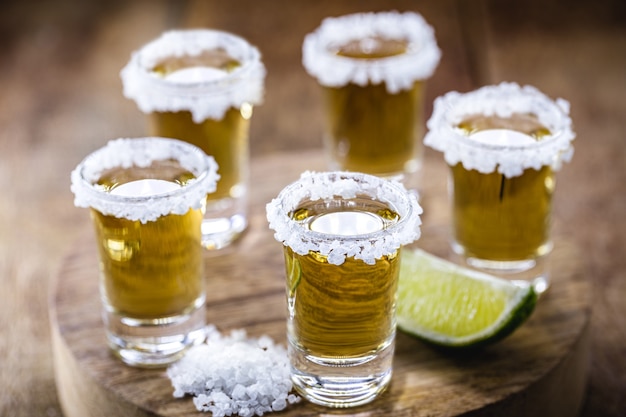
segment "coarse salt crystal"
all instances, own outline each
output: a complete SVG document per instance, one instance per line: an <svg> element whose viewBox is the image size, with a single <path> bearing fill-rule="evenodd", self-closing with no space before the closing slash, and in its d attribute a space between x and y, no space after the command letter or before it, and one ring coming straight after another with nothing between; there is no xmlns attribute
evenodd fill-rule
<svg viewBox="0 0 626 417"><path fill-rule="evenodd" d="M414 195L408 192L400 182L388 181L368 174L349 172L314 172L306 171L301 174L300 179L284 188L278 195L266 205L266 214L269 225L275 232L274 236L276 240L291 248L296 253L303 255L313 251L327 257L329 264L340 265L349 257L362 260L366 263L372 265L383 256L394 252L403 245L411 243L419 238L421 221L419 215L423 212ZM400 215L400 221L384 230L353 236L339 236L335 234L328 234L306 229L291 217L290 213L306 200L313 201L336 198L349 199L357 197L361 195L384 202Z"/></svg>
<svg viewBox="0 0 626 417"><path fill-rule="evenodd" d="M424 138L424 144L443 153L445 161L452 166L462 162L465 169L474 169L482 173L499 172L508 178L519 176L528 168L539 169L543 166L550 166L554 170L560 169L562 163L571 161L574 150L572 142L576 138L569 113L569 103L563 99L552 100L533 86L521 86L517 83L503 82L497 85L489 85L467 93L452 91L435 99L431 118L427 122L428 131ZM479 134L483 138L475 141L476 133L469 137L461 133L457 127L466 117L478 114L503 118L508 118L515 114L528 114L535 115L540 123L552 133L539 141L529 139L526 143L516 140L514 147L509 143L499 143L492 138L487 141L484 135L494 135L485 131Z"/></svg>
<svg viewBox="0 0 626 417"><path fill-rule="evenodd" d="M218 167L213 157L205 154L202 150L188 143L177 140L157 137L147 137L145 138L121 138L109 141L106 145L87 156L71 173L71 190L74 194L74 204L79 207L96 209L103 214L144 223L156 220L160 217L170 214L186 214L190 209L199 209L206 195L215 191L217 182L220 177L217 173ZM196 178L189 180L185 186L137 196L135 192L110 193L103 191L97 182L105 171L114 168L146 167L156 161L171 160L175 160L182 168L193 173Z"/></svg>
<svg viewBox="0 0 626 417"><path fill-rule="evenodd" d="M174 112L189 111L195 123L202 123L205 119L221 120L228 109L232 107L239 108L246 103L256 105L263 103L265 69L258 49L239 36L223 31L204 29L169 30L131 54L130 62L120 71L124 96L135 101L140 110L145 113L164 111ZM230 72L219 74L216 70L206 69L196 71L190 78L190 70L183 70L178 74L172 74L165 79L156 76L152 70L163 60L171 57L198 56L204 51L224 50L229 56L242 64Z"/></svg>
<svg viewBox="0 0 626 417"><path fill-rule="evenodd" d="M225 337L213 326L208 326L207 331L207 340L205 344L192 347L182 359L168 368L167 373L174 388L173 396L179 398L188 395L194 395L193 402L198 411L211 412L216 417L235 415L245 417L283 410L290 404L297 403L301 398L291 393L292 385L290 376L289 361L284 347L275 344L271 338L264 336L258 339L247 338L245 330L235 330Z"/></svg>
<svg viewBox="0 0 626 417"><path fill-rule="evenodd" d="M415 81L429 78L434 72L440 60L441 52L438 47L433 29L420 14L413 12L403 12L392 11L386 12L357 13L336 17L326 17L316 30L305 37L302 48L302 63L308 73L316 78L322 86L339 87L352 83L362 86L384 82L389 93L395 94L403 90L409 90ZM403 54L377 59L356 59L338 55L332 46L358 40L373 43L376 37L408 41L408 50Z"/></svg>

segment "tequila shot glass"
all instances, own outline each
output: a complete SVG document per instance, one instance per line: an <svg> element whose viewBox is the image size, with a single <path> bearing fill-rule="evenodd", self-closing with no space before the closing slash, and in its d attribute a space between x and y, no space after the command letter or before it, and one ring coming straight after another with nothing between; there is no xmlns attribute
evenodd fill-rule
<svg viewBox="0 0 626 417"><path fill-rule="evenodd" d="M381 12L377 13L360 13L325 19L315 31L307 35L303 43L303 64L308 73L317 79L322 88L325 126L323 141L328 157L330 169L362 172L400 181L409 189L417 191L422 160L422 139L424 131L424 99L427 79L433 74L440 60L440 53L432 27L418 13Z"/></svg>
<svg viewBox="0 0 626 417"><path fill-rule="evenodd" d="M421 209L414 194L409 192L399 183L360 173L337 172L317 173L305 172L298 181L286 187L266 207L267 217L276 239L283 244L287 280L286 285L288 313L288 349L294 386L303 397L314 403L330 407L350 407L370 402L387 387L391 377L396 327L396 296L399 273L401 247L419 239Z"/></svg>
<svg viewBox="0 0 626 417"><path fill-rule="evenodd" d="M552 202L556 184L555 172L572 157L574 134L569 113L569 103L562 99L552 100L531 85L522 87L515 83L502 83L463 94L453 91L435 100L433 114L428 123L428 132L424 141L426 145L444 153L445 160L450 167L450 192L452 208L452 249L471 266L503 273L510 278L532 281L540 292L545 290L549 283L549 270L545 261L553 246L550 234Z"/></svg>
<svg viewBox="0 0 626 417"><path fill-rule="evenodd" d="M160 138L115 139L85 158L71 174L71 188L74 194L76 207L90 208L99 256L100 290L107 338L112 351L127 364L140 367L155 367L167 365L181 357L187 348L204 340L205 304L203 249L201 243L201 223L207 194L215 191L218 178L216 161L198 148L185 142Z"/></svg>
<svg viewBox="0 0 626 417"><path fill-rule="evenodd" d="M149 115L150 135L174 138L192 143L214 157L220 168L220 179L216 192L207 196L207 206L202 226L203 244L207 249L219 249L229 245L244 232L248 225L247 191L249 178L249 133L253 107L262 103L263 98L265 70L259 51L244 39L233 34L214 30L176 30L166 32L132 54L130 61L121 72L124 96L135 101L140 110Z"/></svg>

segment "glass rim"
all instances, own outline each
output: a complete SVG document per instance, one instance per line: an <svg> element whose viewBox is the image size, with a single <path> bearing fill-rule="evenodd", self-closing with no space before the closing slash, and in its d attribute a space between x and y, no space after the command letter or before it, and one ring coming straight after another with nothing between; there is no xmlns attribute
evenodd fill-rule
<svg viewBox="0 0 626 417"><path fill-rule="evenodd" d="M207 118L220 120L229 107L239 107L245 103L256 105L262 105L266 72L259 50L242 37L229 32L211 29L182 29L167 31L132 53L129 62L120 72L125 97L134 100L140 109L145 113L157 111L175 111L186 110L192 112L195 120L201 121ZM162 60L173 56L196 55L204 51L208 51L221 47L234 59L240 62L239 66L215 79L192 82L177 81L156 76L151 71Z"/></svg>
<svg viewBox="0 0 626 417"><path fill-rule="evenodd" d="M497 85L489 85L467 93L450 92L435 99L432 116L427 122L428 130L424 138L424 144L443 153L446 161L449 165L455 165L460 162L468 169L476 169L483 173L498 171L509 177L521 175L524 169L531 168L538 169L548 164L555 170L559 170L563 162L569 162L573 154L572 141L576 138L569 113L569 102L561 98L552 100L533 86L504 82ZM551 132L541 139L519 145L488 143L482 142L460 132L458 126L467 117L480 115L507 118L515 114L531 114ZM487 129L482 131L497 130L509 130L519 132L514 129Z"/></svg>
<svg viewBox="0 0 626 417"><path fill-rule="evenodd" d="M202 150L194 145L175 139L156 137L143 137L141 138L121 138L109 141L106 145L94 151L85 157L71 173L71 190L74 194L74 202L77 207L94 209L105 215L146 223L168 214L185 214L191 209L201 208L207 194L215 191L219 176L217 172L218 167L213 157L205 154ZM96 183L104 171L115 168L147 167L151 162L173 159L180 163L181 167L191 172L195 177L187 182L184 186L169 191L147 196L132 196L113 194L97 186Z"/></svg>
<svg viewBox="0 0 626 417"><path fill-rule="evenodd" d="M381 12L357 13L335 17L325 18L316 30L306 35L302 48L302 62L307 72L325 86L338 87L353 83L360 85L385 83L389 92L394 93L411 88L414 82L424 80L432 76L440 60L441 52L437 45L434 30L419 13L405 12ZM374 36L380 36L389 39L404 40L408 43L407 51L401 54L376 58L355 58L338 55L329 49L331 45L340 45L350 41L362 39Z"/></svg>
<svg viewBox="0 0 626 417"><path fill-rule="evenodd" d="M271 228L275 231L274 238L296 252L303 255L312 250L329 257L329 263L340 264L348 257L360 259L369 264L373 264L375 260L394 252L404 245L419 240L422 209L413 193L409 192L401 183L362 173L342 171L316 172L304 171L298 180L284 187L277 196L266 207L267 219ZM305 201L316 201L326 199L349 199L364 195L384 203L400 215L399 221L382 230L355 235L339 235L311 230L304 227L288 215Z"/></svg>

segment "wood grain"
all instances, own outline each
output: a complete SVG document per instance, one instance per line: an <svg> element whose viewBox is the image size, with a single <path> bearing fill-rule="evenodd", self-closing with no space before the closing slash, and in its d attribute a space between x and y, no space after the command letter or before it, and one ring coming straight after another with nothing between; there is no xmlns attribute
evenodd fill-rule
<svg viewBox="0 0 626 417"><path fill-rule="evenodd" d="M495 415L572 417L578 414L584 398L589 355L590 284L586 278L577 248L568 241L557 241L551 260L553 268L553 284L548 293L542 297L531 319L509 338L480 352L462 355L439 352L402 333L398 335L391 388L373 403L353 410L332 411L303 402L279 414L286 416L351 415L384 416L491 416ZM53 350L58 391L66 417L135 416L198 416L190 398L174 399L171 385L163 370L146 370L130 368L122 364L109 353L104 337L100 316L97 282L97 258L91 234L77 242L63 264L51 304ZM252 178L264 179L252 182L250 229L237 244L223 252L207 253L207 320L224 332L244 327L251 336L267 335L285 344L284 268L280 244L275 241L265 219L264 205L288 183L296 179L305 160L310 169L323 169L324 164L320 152L306 152L273 156L254 160ZM428 160L424 168L430 178L423 191L424 218L423 235L418 246L440 254L446 251L445 231L447 223L445 171L440 161Z"/></svg>

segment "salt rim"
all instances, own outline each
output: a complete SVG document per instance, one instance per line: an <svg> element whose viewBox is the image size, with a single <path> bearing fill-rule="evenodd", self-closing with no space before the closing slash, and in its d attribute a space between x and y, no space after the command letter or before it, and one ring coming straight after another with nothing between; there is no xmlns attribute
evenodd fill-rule
<svg viewBox="0 0 626 417"><path fill-rule="evenodd" d="M205 29L168 31L131 54L131 59L120 73L123 85L123 93L125 97L134 100L141 111L147 113L162 111L191 111L194 123L200 123L208 118L220 121L230 107L238 108L244 104L259 105L263 102L265 70L260 53L257 48L249 44L245 39L227 32ZM241 66L220 78L196 83L180 82L160 78L150 71L162 60L170 56L198 55L204 51L222 47L232 57L241 62Z"/></svg>
<svg viewBox="0 0 626 417"><path fill-rule="evenodd" d="M521 175L525 169L531 168L538 170L543 166L549 166L558 171L563 163L571 160L574 150L572 143L576 136L572 129L572 123L569 113L570 106L568 101L560 98L553 101L534 87L527 85L522 87L516 83L503 82L497 85L486 86L468 93L450 92L436 99L434 103L433 114L427 123L428 131L424 139L424 144L436 150L443 152L445 160L451 166L461 162L466 169L475 169L482 173L489 173L497 171L509 178ZM478 114L506 118L516 113L530 113L536 115L540 123L547 127L554 134L539 141L518 146L502 146L479 143L460 133L455 127L462 122L465 117Z"/></svg>
<svg viewBox="0 0 626 417"><path fill-rule="evenodd" d="M419 239L422 209L413 193L408 192L401 183L361 173L347 172L323 172L319 173L307 171L302 173L300 179L284 188L275 199L266 205L266 211L269 227L275 231L274 238L300 255L304 255L314 251L326 256L330 264L341 265L347 257L353 257L371 265L384 256L392 253L404 245ZM358 195L366 195L389 204L400 216L400 221L384 230L355 236L344 236L322 233L306 229L288 215L305 200L314 201L336 197L347 199L354 198Z"/></svg>
<svg viewBox="0 0 626 417"><path fill-rule="evenodd" d="M109 141L106 145L87 156L71 173L71 191L75 194L74 203L76 207L92 208L106 215L146 223L168 214L185 214L190 209L200 209L207 194L215 191L219 176L217 172L218 167L213 157L207 155L201 150L193 145L178 140L155 137L133 139L122 138ZM184 169L188 170L196 176L184 186L173 191L150 196L132 197L112 194L102 190L95 184L104 170L117 167L128 168L133 166L148 167L152 161L176 159Z"/></svg>
<svg viewBox="0 0 626 417"><path fill-rule="evenodd" d="M316 30L305 37L303 44L303 65L308 73L325 86L336 87L344 86L351 82L361 86L384 82L389 93L393 94L410 89L415 81L429 78L434 72L440 60L441 52L437 45L433 29L420 14L413 12L400 13L396 11L372 13L359 13L337 17L325 18ZM410 49L404 54L378 59L357 59L337 55L328 49L329 45L339 44L376 35L394 39L408 39Z"/></svg>
<svg viewBox="0 0 626 417"><path fill-rule="evenodd" d="M276 344L267 335L257 339L248 338L244 329L233 330L229 336L223 336L212 324L206 327L207 339L205 343L191 347L183 358L168 367L167 374L174 388L173 397L180 398L187 394L194 395L193 402L198 411L210 411L214 417L237 415L243 417L260 416L267 412L280 411L302 399L298 396L290 393L293 387L290 374L289 360L285 348Z"/></svg>

